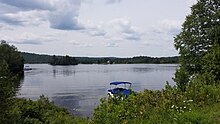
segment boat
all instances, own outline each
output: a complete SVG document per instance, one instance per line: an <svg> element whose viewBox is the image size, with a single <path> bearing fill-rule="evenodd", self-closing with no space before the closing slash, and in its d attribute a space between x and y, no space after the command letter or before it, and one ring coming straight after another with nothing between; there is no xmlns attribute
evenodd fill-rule
<svg viewBox="0 0 220 124"><path fill-rule="evenodd" d="M110 85L110 89L108 91L108 96L113 98L114 97L117 95L121 95L126 97L132 93L131 87L132 83L128 82L111 82Z"/></svg>
<svg viewBox="0 0 220 124"><path fill-rule="evenodd" d="M33 69L28 66L25 66L23 70L26 71L32 70Z"/></svg>

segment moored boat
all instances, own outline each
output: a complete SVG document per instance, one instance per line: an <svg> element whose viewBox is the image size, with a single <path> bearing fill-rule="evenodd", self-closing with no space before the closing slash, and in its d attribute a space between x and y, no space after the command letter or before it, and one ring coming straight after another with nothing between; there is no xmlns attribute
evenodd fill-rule
<svg viewBox="0 0 220 124"><path fill-rule="evenodd" d="M33 69L28 66L25 66L23 70L26 71L32 70Z"/></svg>
<svg viewBox="0 0 220 124"><path fill-rule="evenodd" d="M108 91L108 96L113 97L116 95L121 95L126 97L132 93L131 87L132 83L128 82L111 82L110 85L110 89Z"/></svg>

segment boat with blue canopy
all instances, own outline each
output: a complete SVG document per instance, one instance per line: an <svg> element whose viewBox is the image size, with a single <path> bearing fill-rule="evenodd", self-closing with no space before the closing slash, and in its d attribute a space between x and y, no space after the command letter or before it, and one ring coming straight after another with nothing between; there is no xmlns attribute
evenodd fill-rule
<svg viewBox="0 0 220 124"><path fill-rule="evenodd" d="M131 88L132 83L130 82L111 82L110 85L110 89L108 90L108 94L110 97L114 97L116 95L122 95L126 97L132 93Z"/></svg>

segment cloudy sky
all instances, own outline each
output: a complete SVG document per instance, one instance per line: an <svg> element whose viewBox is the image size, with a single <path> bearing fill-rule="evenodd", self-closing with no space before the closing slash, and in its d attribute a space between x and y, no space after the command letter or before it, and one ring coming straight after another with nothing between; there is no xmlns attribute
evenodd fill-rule
<svg viewBox="0 0 220 124"><path fill-rule="evenodd" d="M20 51L44 54L49 54L79 56L105 56L128 57L144 55L157 57L162 56L173 56L178 54L173 45L173 37L181 31L181 24L184 22L186 15L190 14L190 8L197 0L0 0L0 34L1 40L5 40L11 44L15 45Z"/></svg>

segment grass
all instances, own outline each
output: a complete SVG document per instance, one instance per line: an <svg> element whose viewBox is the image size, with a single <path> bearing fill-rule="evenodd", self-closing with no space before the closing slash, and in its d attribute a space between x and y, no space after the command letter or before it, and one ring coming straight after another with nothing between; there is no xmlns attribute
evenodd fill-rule
<svg viewBox="0 0 220 124"><path fill-rule="evenodd" d="M204 107L199 110L201 114L205 114L203 115L209 119L211 124L220 124L220 103L215 103L217 104L209 105Z"/></svg>

